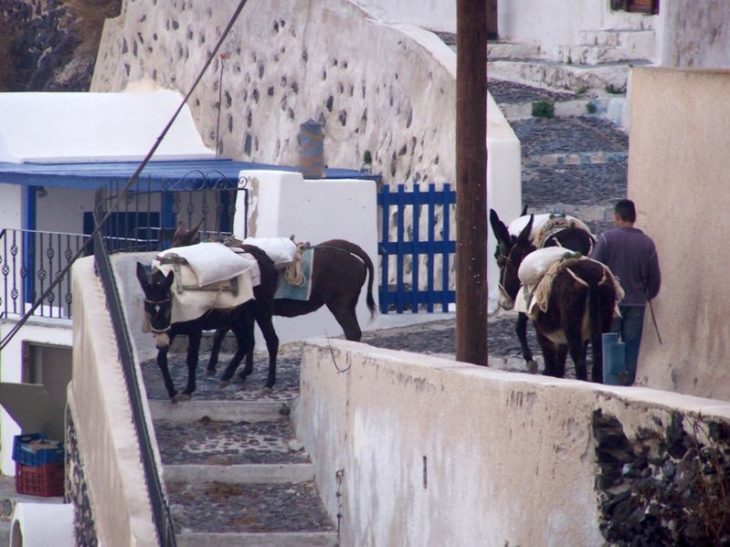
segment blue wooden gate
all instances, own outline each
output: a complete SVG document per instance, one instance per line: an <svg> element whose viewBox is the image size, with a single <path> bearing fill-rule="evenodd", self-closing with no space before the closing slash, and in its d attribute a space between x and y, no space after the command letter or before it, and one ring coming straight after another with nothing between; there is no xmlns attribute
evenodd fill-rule
<svg viewBox="0 0 730 547"><path fill-rule="evenodd" d="M429 184L427 191L422 191L419 185L414 184L410 192L401 183L393 193L388 185L384 185L378 195L381 219L381 238L378 251L380 258L381 277L379 296L381 313L395 312L402 313L408 309L414 313L418 312L421 308L428 312L433 312L437 306L443 311L447 311L450 304L455 302L455 293L450 282L450 274L452 259L456 249L456 243L450 236L450 225L456 202L456 192L447 184L443 184L441 189L437 190L434 184ZM405 220L410 208L412 221L411 228L407 231ZM426 217L426 228L422 230L421 225L424 213ZM395 240L390 240L391 232L395 232ZM389 282L392 276L395 283ZM405 271L410 265L410 272Z"/></svg>

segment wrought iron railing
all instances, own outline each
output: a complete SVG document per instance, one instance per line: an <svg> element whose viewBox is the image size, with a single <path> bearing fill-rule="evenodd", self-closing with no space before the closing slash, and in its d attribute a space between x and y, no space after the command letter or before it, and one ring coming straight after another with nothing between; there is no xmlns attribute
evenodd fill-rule
<svg viewBox="0 0 730 547"><path fill-rule="evenodd" d="M164 492L163 485L155 459L137 375L134 354L121 301L105 240L98 230L94 236L94 252L96 268L104 289L108 310L115 330L120 360L128 391L134 425L137 432L143 466L146 478L155 523L159 537L159 545L167 547L175 547L176 541L173 522L168 502Z"/></svg>
<svg viewBox="0 0 730 547"><path fill-rule="evenodd" d="M71 318L71 276L63 271L87 240L89 236L81 234L15 229L0 229L0 316L5 317L24 314L33 303L50 288L52 280L61 275L61 279L46 296L34 312L35 316L58 318Z"/></svg>

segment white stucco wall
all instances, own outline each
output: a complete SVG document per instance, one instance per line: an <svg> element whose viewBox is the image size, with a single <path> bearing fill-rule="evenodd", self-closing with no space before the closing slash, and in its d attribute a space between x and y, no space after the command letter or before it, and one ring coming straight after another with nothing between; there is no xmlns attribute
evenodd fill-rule
<svg viewBox="0 0 730 547"><path fill-rule="evenodd" d="M692 0L674 0L670 2L662 2L660 10L665 29L665 38L662 49L662 66L689 68L730 68L730 60L727 54L730 47L730 13L726 0L706 0L699 2Z"/></svg>
<svg viewBox="0 0 730 547"><path fill-rule="evenodd" d="M36 198L36 230L79 234L83 234L83 213L93 211L95 190L88 190L68 188L46 187L47 196Z"/></svg>
<svg viewBox="0 0 730 547"><path fill-rule="evenodd" d="M22 199L24 194L22 186L0 182L0 217L1 221L0 228L13 229L21 229L23 226L23 212Z"/></svg>
<svg viewBox="0 0 730 547"><path fill-rule="evenodd" d="M42 345L62 346L70 348L72 344L71 320L34 318L27 322L3 349L0 358L0 382L20 383L22 379L23 348L26 343ZM18 425L3 408L0 412L0 472L4 475L15 476L15 464L12 458L13 437L22 433L37 433L33 431L22 432ZM15 325L15 321L7 320L0 320L0 339L4 339Z"/></svg>
<svg viewBox="0 0 730 547"><path fill-rule="evenodd" d="M595 489L597 468L591 421L595 409L616 417L631 440L642 427L653 431L669 423L673 409L687 416L729 421L730 405L713 400L682 396L650 389L602 386L590 383L508 372L416 354L384 350L346 341L308 340L301 365L300 399L293 416L297 435L312 455L320 494L333 518L342 511L340 544L358 546L400 545L405 546L443 545L474 546L524 545L529 546L604 545L599 526L599 498ZM341 486L336 479L337 471L343 472Z"/></svg>
<svg viewBox="0 0 730 547"><path fill-rule="evenodd" d="M502 219L514 219L520 215L522 208L521 183L521 148L520 143L492 96L488 94L487 111L487 149L488 153L487 174L487 203L489 208L494 208ZM490 227L487 234L488 281L488 309L491 314L498 309L498 292L499 268L494 257L497 241Z"/></svg>
<svg viewBox="0 0 730 547"><path fill-rule="evenodd" d="M730 377L727 373L727 359L730 346L730 326L725 315L730 302L727 286L730 257L722 248L730 227L726 213L730 206L730 195L727 190L727 174L730 170L730 159L727 152L730 146L730 99L727 91L730 86L730 70L715 71L635 68L632 77L628 196L637 203L638 223L655 241L663 276L661 292L654 302L654 309L663 344L659 342L647 311L638 367L638 380L648 386L730 401Z"/></svg>

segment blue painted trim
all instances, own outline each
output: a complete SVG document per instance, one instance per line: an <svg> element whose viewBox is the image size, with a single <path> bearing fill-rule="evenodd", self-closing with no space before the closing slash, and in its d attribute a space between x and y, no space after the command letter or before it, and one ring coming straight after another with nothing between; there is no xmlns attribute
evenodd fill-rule
<svg viewBox="0 0 730 547"><path fill-rule="evenodd" d="M36 270L34 265L36 252L34 234L30 232L23 232L22 262L27 275L23 280L23 297L22 301L26 303L32 303L34 299L35 283L35 279L34 274ZM38 186L28 186L22 188L23 217L21 221L21 225L24 230L35 231L37 226L37 196Z"/></svg>

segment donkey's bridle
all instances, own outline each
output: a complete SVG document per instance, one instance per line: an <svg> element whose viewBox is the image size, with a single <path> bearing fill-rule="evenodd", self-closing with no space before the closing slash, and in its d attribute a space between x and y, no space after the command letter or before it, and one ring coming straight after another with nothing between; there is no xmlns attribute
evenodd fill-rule
<svg viewBox="0 0 730 547"><path fill-rule="evenodd" d="M166 298L161 300L151 300L146 298L144 299L145 307L145 312L149 317L149 314L146 309L147 305L153 305L157 307L157 311L159 311L159 306L163 304L171 302L170 296ZM168 332L172 328L170 323L166 328L162 329L157 329L153 327L152 322L147 318L149 325L150 331L155 334L160 334Z"/></svg>
<svg viewBox="0 0 730 547"><path fill-rule="evenodd" d="M496 259L500 270L498 285L498 289L502 296L506 301L512 301L513 299L509 295L506 290L505 285L506 267L508 263L512 262L511 253L507 255L500 253L500 256Z"/></svg>

